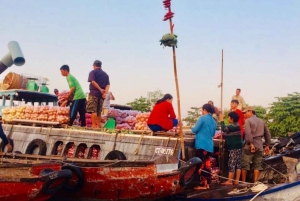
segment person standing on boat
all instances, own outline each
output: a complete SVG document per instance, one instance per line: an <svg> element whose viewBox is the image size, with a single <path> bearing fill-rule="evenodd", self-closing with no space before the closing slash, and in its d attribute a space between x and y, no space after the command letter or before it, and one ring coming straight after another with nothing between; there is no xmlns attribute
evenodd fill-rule
<svg viewBox="0 0 300 201"><path fill-rule="evenodd" d="M59 93L58 89L54 89L54 93L57 97L59 94Z"/></svg>
<svg viewBox="0 0 300 201"><path fill-rule="evenodd" d="M263 158L263 150L264 150L266 154L269 154L269 145L271 141L271 137L268 129L264 121L260 118L256 117L255 112L253 107L247 107L244 112L246 117L245 126L245 138L244 145L242 153L242 181L245 182L247 173L250 169L250 162L252 162L254 171L254 183L258 181L259 174L262 169L261 165ZM262 140L263 136L265 140L265 151L264 149Z"/></svg>
<svg viewBox="0 0 300 201"><path fill-rule="evenodd" d="M87 104L86 109L88 113L91 113L92 124L92 128L100 128L101 126L101 114L104 100L108 94L107 94L109 90L110 85L109 76L101 69L102 65L102 62L98 60L95 60L93 64L93 70L89 73L88 82L90 82L90 86L89 87L90 91L88 96L88 100Z"/></svg>
<svg viewBox="0 0 300 201"><path fill-rule="evenodd" d="M178 121L175 114L172 104L173 97L169 94L165 94L163 98L158 100L157 101L152 110L148 119L147 124L150 129L154 132L162 131L166 131L170 130L178 125Z"/></svg>
<svg viewBox="0 0 300 201"><path fill-rule="evenodd" d="M10 152L12 151L12 146L9 142L9 141L7 137L4 133L2 125L2 116L0 116L0 137L2 140L4 144L4 146L6 145L7 147L7 151Z"/></svg>
<svg viewBox="0 0 300 201"><path fill-rule="evenodd" d="M86 97L78 81L74 76L69 73L70 69L68 65L63 65L60 69L62 76L65 76L67 80L70 90L68 100L64 101L61 105L62 106L66 106L68 102L69 99L72 99L70 109L70 119L68 125L72 126L74 121L76 118L78 111L80 116L81 127L85 127L86 125L85 110L86 112Z"/></svg>
<svg viewBox="0 0 300 201"><path fill-rule="evenodd" d="M233 95L231 100L238 100L239 103L237 108L242 111L246 106L246 104L243 97L240 95L241 91L240 87L239 89L238 87L236 90L236 95Z"/></svg>
<svg viewBox="0 0 300 201"><path fill-rule="evenodd" d="M210 157L211 153L213 153L213 137L214 137L217 126L216 122L213 118L212 115L213 115L215 111L213 106L209 104L204 104L202 107L202 115L197 121L195 125L192 129L192 131L196 136L195 135L195 140L196 156L200 158L202 161L202 166L199 170L198 172L200 176L200 185L197 187L195 187L195 190L206 189L208 190L211 179L211 173L210 175L211 170Z"/></svg>
<svg viewBox="0 0 300 201"><path fill-rule="evenodd" d="M103 116L107 116L109 108L110 108L110 100L115 100L115 98L113 94L111 93L113 92L108 92L105 99L103 103L102 114Z"/></svg>
<svg viewBox="0 0 300 201"><path fill-rule="evenodd" d="M241 133L241 137L243 141L244 138L244 130L245 116L241 110L239 108L238 110L239 101L237 100L232 100L231 103L231 110L237 113L239 117L238 123L240 127Z"/></svg>
<svg viewBox="0 0 300 201"><path fill-rule="evenodd" d="M209 100L211 101L208 101L208 104L212 105L214 108L214 112L213 117L218 123L218 119L220 112L218 108L214 106L214 105L213 101Z"/></svg>
<svg viewBox="0 0 300 201"><path fill-rule="evenodd" d="M223 114L220 114L219 116L221 123L221 128L224 133L225 131L225 147L228 151L229 153L228 168L229 169L228 180L225 182L221 184L223 185L231 185L234 183L238 183L240 178L241 172L241 164L242 148L243 144L241 136L241 129L239 123L238 125L239 115L235 112L230 112L228 115L228 120L230 124L231 125L225 126L225 124L223 118ZM236 175L235 182L232 181L236 172Z"/></svg>

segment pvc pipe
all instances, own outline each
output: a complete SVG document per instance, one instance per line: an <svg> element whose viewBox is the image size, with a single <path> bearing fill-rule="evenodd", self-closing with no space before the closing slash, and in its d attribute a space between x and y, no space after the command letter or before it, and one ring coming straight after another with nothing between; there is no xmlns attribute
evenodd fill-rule
<svg viewBox="0 0 300 201"><path fill-rule="evenodd" d="M19 45L16 41L12 41L8 43L8 47L9 51L0 61L0 74L2 74L6 69L14 64L17 66L22 66L25 62L25 60Z"/></svg>
<svg viewBox="0 0 300 201"><path fill-rule="evenodd" d="M1 60L2 63L7 67L9 67L13 65L13 63L14 63L10 52L6 54Z"/></svg>
<svg viewBox="0 0 300 201"><path fill-rule="evenodd" d="M0 61L0 74L2 74L8 67L5 65Z"/></svg>
<svg viewBox="0 0 300 201"><path fill-rule="evenodd" d="M8 43L8 48L9 50L13 61L16 66L22 66L25 62L25 60L19 45L16 41L12 41Z"/></svg>

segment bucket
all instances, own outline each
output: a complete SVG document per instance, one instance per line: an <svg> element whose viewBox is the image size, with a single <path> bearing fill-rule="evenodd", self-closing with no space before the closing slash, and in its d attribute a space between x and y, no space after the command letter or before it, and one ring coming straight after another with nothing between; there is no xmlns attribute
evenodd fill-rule
<svg viewBox="0 0 300 201"><path fill-rule="evenodd" d="M27 78L23 76L16 73L10 72L5 77L3 81L3 87L2 85L3 90L14 89L26 89L26 86L28 82Z"/></svg>
<svg viewBox="0 0 300 201"><path fill-rule="evenodd" d="M47 93L49 93L49 88L45 85L41 85L40 88L40 92Z"/></svg>
<svg viewBox="0 0 300 201"><path fill-rule="evenodd" d="M36 80L29 80L27 84L26 89L32 91L37 91L38 90L38 86L35 81Z"/></svg>
<svg viewBox="0 0 300 201"><path fill-rule="evenodd" d="M112 118L108 117L108 119L105 124L104 127L105 128L109 130L114 130L116 125L116 121Z"/></svg>

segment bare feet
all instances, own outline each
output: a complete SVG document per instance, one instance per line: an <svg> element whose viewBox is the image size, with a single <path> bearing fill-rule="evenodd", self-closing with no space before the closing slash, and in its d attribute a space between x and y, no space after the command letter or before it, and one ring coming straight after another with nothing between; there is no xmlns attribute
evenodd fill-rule
<svg viewBox="0 0 300 201"><path fill-rule="evenodd" d="M204 190L209 188L210 187L198 186L193 189L195 190Z"/></svg>
<svg viewBox="0 0 300 201"><path fill-rule="evenodd" d="M233 185L232 181L227 181L223 183L220 184L223 185Z"/></svg>

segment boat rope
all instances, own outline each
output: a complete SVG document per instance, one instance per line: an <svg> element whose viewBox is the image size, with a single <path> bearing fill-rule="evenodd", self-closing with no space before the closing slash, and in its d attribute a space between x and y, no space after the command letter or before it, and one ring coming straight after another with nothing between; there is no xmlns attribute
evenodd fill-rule
<svg viewBox="0 0 300 201"><path fill-rule="evenodd" d="M254 190L261 190L250 200L248 201L254 201L256 197L257 197L264 191L268 189L268 187L266 185L262 184L263 185L259 184L258 185L251 188L252 191L253 188L257 188Z"/></svg>
<svg viewBox="0 0 300 201"><path fill-rule="evenodd" d="M144 137L144 131L141 135L137 146L136 149L135 149L133 154L136 155L138 154L139 148L141 144L142 140Z"/></svg>
<svg viewBox="0 0 300 201"><path fill-rule="evenodd" d="M279 171L275 169L269 165L264 162L263 163L267 166L269 166L267 167L275 171L280 174L284 177L285 177L287 182L288 178L286 175Z"/></svg>
<svg viewBox="0 0 300 201"><path fill-rule="evenodd" d="M253 183L247 182L238 181L240 183L249 184L254 185L250 188L254 193L259 192L250 200L248 201L255 201L253 200L263 192L268 189L268 186L260 182ZM217 175L217 177L230 180L235 181L236 181L238 180L231 179ZM204 170L200 170L202 171L211 175L213 175L209 172Z"/></svg>
<svg viewBox="0 0 300 201"><path fill-rule="evenodd" d="M230 178L217 175L216 176L223 179L225 179L230 180L234 182L237 182L250 185L254 185L255 183L248 182L238 181L234 179L230 179ZM204 170L200 170L202 171L211 175L212 175L212 173Z"/></svg>
<svg viewBox="0 0 300 201"><path fill-rule="evenodd" d="M59 162L63 164L67 164L69 166L78 167L78 165L73 164L69 162L65 162L58 160L54 161L55 162ZM118 160L118 161L112 163L104 164L106 165L96 166L99 167L107 167L113 165L114 165L121 162L121 161Z"/></svg>

